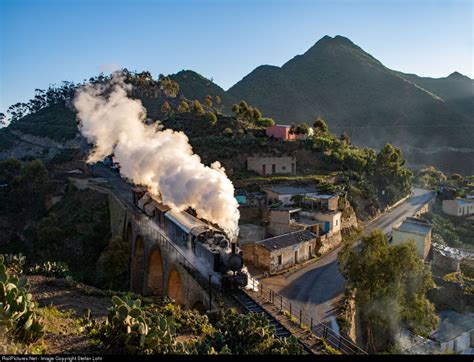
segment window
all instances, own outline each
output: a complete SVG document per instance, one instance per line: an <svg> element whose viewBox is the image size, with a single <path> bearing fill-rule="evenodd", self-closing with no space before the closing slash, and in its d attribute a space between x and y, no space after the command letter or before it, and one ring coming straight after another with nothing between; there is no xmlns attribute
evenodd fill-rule
<svg viewBox="0 0 474 362"><path fill-rule="evenodd" d="M295 165L293 162L291 165L291 172L294 173L295 173Z"/></svg>
<svg viewBox="0 0 474 362"><path fill-rule="evenodd" d="M279 255L278 258L278 265L281 265L282 263L282 255Z"/></svg>
<svg viewBox="0 0 474 362"><path fill-rule="evenodd" d="M282 166L282 170L286 170L286 167L284 166Z"/></svg>
<svg viewBox="0 0 474 362"><path fill-rule="evenodd" d="M312 247L313 246L309 245L309 257L313 256L312 255Z"/></svg>
<svg viewBox="0 0 474 362"><path fill-rule="evenodd" d="M298 263L298 250L296 250L295 253L295 264Z"/></svg>
<svg viewBox="0 0 474 362"><path fill-rule="evenodd" d="M339 225L338 224L338 220L336 218L335 226Z"/></svg>
<svg viewBox="0 0 474 362"><path fill-rule="evenodd" d="M272 173L275 173L276 171L276 165L274 164L272 164Z"/></svg>

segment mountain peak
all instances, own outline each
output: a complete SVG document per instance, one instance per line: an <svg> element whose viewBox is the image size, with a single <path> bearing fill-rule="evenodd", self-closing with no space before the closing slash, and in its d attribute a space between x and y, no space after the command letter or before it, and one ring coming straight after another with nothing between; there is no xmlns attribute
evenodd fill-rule
<svg viewBox="0 0 474 362"><path fill-rule="evenodd" d="M327 35L326 35L318 41L315 45L327 44L330 45L344 45L354 47L355 45L349 38L339 35L337 35L333 38Z"/></svg>
<svg viewBox="0 0 474 362"><path fill-rule="evenodd" d="M468 80L470 80L470 78L456 71L453 72L446 78L451 79Z"/></svg>

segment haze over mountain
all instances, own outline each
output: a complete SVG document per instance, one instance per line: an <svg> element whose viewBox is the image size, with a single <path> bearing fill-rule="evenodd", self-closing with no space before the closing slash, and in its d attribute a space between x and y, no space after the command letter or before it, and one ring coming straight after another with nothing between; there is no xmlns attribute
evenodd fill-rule
<svg viewBox="0 0 474 362"><path fill-rule="evenodd" d="M203 94L219 94L229 109L232 102L243 100L260 109L265 116L274 118L277 123L283 124L307 122L310 126L318 115L326 119L331 130L337 133L347 132L355 144L379 148L389 142L401 147L413 164L433 163L443 168L450 167L452 156L464 165L460 168L465 172L474 172L473 166L464 167L474 155L474 80L455 72L446 78L434 79L393 71L345 37L339 36L331 37L325 36L305 53L296 56L280 67L268 65L259 66L227 91L225 98L222 88L204 81L200 75L199 84L207 84L199 91L196 82L193 87L185 80L179 79L183 72L176 74L174 79L178 81L185 96L201 98ZM189 76L190 72L185 72L188 78L198 78Z"/></svg>

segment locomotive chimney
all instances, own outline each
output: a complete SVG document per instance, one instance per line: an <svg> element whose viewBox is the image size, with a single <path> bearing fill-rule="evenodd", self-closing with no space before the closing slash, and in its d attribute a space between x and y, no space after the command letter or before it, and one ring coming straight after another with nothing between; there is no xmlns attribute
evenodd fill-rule
<svg viewBox="0 0 474 362"><path fill-rule="evenodd" d="M231 243L232 253L235 254L236 252L236 243L234 242Z"/></svg>

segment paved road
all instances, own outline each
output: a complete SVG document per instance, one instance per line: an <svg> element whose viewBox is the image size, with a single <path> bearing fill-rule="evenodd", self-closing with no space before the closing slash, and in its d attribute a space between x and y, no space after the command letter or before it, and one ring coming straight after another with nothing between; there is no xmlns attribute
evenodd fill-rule
<svg viewBox="0 0 474 362"><path fill-rule="evenodd" d="M91 166L94 173L107 180L110 186L114 191L115 195L117 195L122 201L126 203L133 208L134 207L133 202L132 194L131 190L133 186L122 178L121 178L119 173L112 170L108 167L101 163L97 163Z"/></svg>
<svg viewBox="0 0 474 362"><path fill-rule="evenodd" d="M288 277L282 276L278 276L265 279L263 284L273 289L291 302L295 309L302 309L307 316L313 317L315 321L327 321L334 313L337 302L341 297L345 284L345 280L338 270L337 255L341 248L339 247L312 264L305 268L296 272ZM412 196L402 204L371 222L364 230L364 235L377 228L382 229L384 233L389 233L393 225L398 223L408 216L413 216L416 212L424 204L434 196L434 192L415 188L412 191Z"/></svg>

